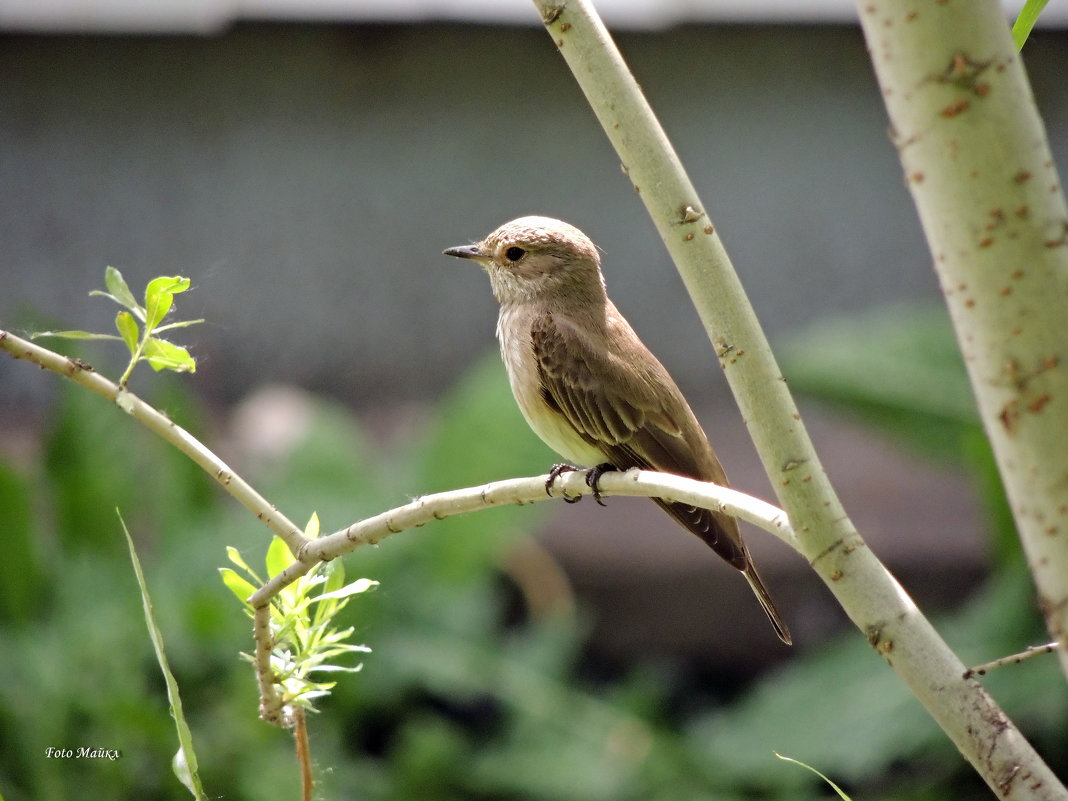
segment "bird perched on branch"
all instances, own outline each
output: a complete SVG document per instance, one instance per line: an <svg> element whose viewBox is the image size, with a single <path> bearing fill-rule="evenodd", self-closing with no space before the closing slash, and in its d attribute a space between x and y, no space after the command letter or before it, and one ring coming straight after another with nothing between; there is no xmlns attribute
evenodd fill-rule
<svg viewBox="0 0 1068 801"><path fill-rule="evenodd" d="M546 487L564 470L580 466L592 468L586 478L599 502L597 479L607 470L638 468L675 474L727 486L727 478L708 439L678 387L607 296L597 249L587 236L568 222L530 215L504 224L475 244L445 249L444 254L476 261L486 270L500 307L497 334L513 394L530 427L548 445L572 464L555 466ZM756 569L734 517L683 503L653 499L658 505L744 575L782 642L791 644L791 635Z"/></svg>

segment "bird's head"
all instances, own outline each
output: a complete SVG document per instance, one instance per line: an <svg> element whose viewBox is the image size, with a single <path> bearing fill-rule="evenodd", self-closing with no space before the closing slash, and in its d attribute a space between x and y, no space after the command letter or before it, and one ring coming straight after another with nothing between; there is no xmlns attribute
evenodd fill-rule
<svg viewBox="0 0 1068 801"><path fill-rule="evenodd" d="M445 249L444 254L477 261L488 273L495 296L501 304L540 300L574 300L582 302L604 298L604 285L597 248L582 231L563 221L542 216L526 216L505 223L475 244Z"/></svg>

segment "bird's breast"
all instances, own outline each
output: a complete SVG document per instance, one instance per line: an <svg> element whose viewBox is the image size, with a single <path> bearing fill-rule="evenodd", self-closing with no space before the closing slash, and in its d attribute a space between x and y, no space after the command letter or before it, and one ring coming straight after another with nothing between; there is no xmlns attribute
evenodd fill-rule
<svg viewBox="0 0 1068 801"><path fill-rule="evenodd" d="M577 466L593 466L605 460L603 453L581 437L560 412L547 404L543 395L539 369L535 357L530 335L530 313L522 307L502 306L498 321L497 332L502 358L506 368L512 392L521 411L528 424L538 437L563 458Z"/></svg>

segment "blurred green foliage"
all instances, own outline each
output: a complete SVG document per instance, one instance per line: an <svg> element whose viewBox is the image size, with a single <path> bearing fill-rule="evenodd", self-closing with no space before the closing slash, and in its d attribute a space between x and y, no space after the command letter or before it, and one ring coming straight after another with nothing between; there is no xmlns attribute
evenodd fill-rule
<svg viewBox="0 0 1068 801"><path fill-rule="evenodd" d="M439 801L466 799L717 801L826 798L828 790L815 776L775 759L774 751L805 761L845 787L855 799L967 799L986 792L943 735L857 633L807 648L724 707L683 694L669 671L642 661L611 682L584 679L582 615L525 616L505 562L554 508L541 504L449 518L345 556L347 574L380 580L380 589L351 603L340 621L372 648L361 674L345 676L309 723L321 797ZM200 759L200 774L209 797L244 799L296 797L298 781L289 735L258 720L253 672L237 655L251 646L250 626L215 572L231 543L252 563L261 563L269 534L190 463L89 393L66 384L38 463L0 466L0 532L6 586L0 600L0 790L7 801L83 798L187 798L169 770L175 735L114 510L119 506L137 543ZM285 458L236 467L294 520L318 512L325 532L423 493L543 470L553 459L518 416L496 355L479 362L438 405L430 422L414 426L384 449L342 407L318 400L305 436ZM904 322L898 309L884 319L843 321L794 341L784 362L793 387L850 408L905 439L980 473L984 460L968 415L967 386L944 324L921 314ZM980 662L1042 639L1032 591L1004 532L1003 560L988 586L964 609L935 623L967 661ZM1065 768L1068 710L1055 659L1037 659L985 679L1007 711L1057 767ZM152 401L199 435L204 414L170 377L159 377ZM46 748L83 746L120 749L115 761L46 759ZM891 370L917 391L905 392Z"/></svg>

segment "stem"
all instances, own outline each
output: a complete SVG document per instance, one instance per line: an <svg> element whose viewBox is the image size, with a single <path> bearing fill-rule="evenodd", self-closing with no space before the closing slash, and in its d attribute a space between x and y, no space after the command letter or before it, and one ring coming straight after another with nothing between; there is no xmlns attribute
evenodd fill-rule
<svg viewBox="0 0 1068 801"><path fill-rule="evenodd" d="M992 0L919 6L900 0L864 0L861 17L909 188L920 216L971 381L1037 588L1048 631L1062 645L1058 651L1063 671L1068 677L1068 344L1063 323L1068 316L1068 210L1041 120L1000 4Z"/></svg>
<svg viewBox="0 0 1068 801"><path fill-rule="evenodd" d="M1002 797L1017 799L1067 799L1067 791L977 681L962 679L965 668L855 531L823 470L764 335L704 207L652 111L595 11L586 0L533 0L545 24L617 152L675 262L716 351L769 478L798 535L799 548L879 654L886 660L985 780Z"/></svg>
<svg viewBox="0 0 1068 801"><path fill-rule="evenodd" d="M302 801L312 801L314 786L314 778L312 770L310 747L306 723L306 714L303 708L297 706L293 712L293 732L295 743L296 756L301 770L301 781Z"/></svg>
<svg viewBox="0 0 1068 801"><path fill-rule="evenodd" d="M1056 651L1061 647L1057 641L1043 645L1037 646L1030 646L1022 652L1006 656L969 668L966 672L966 678L972 675L981 676L985 675L991 671L1009 665L1018 664L1042 654L1048 654Z"/></svg>

